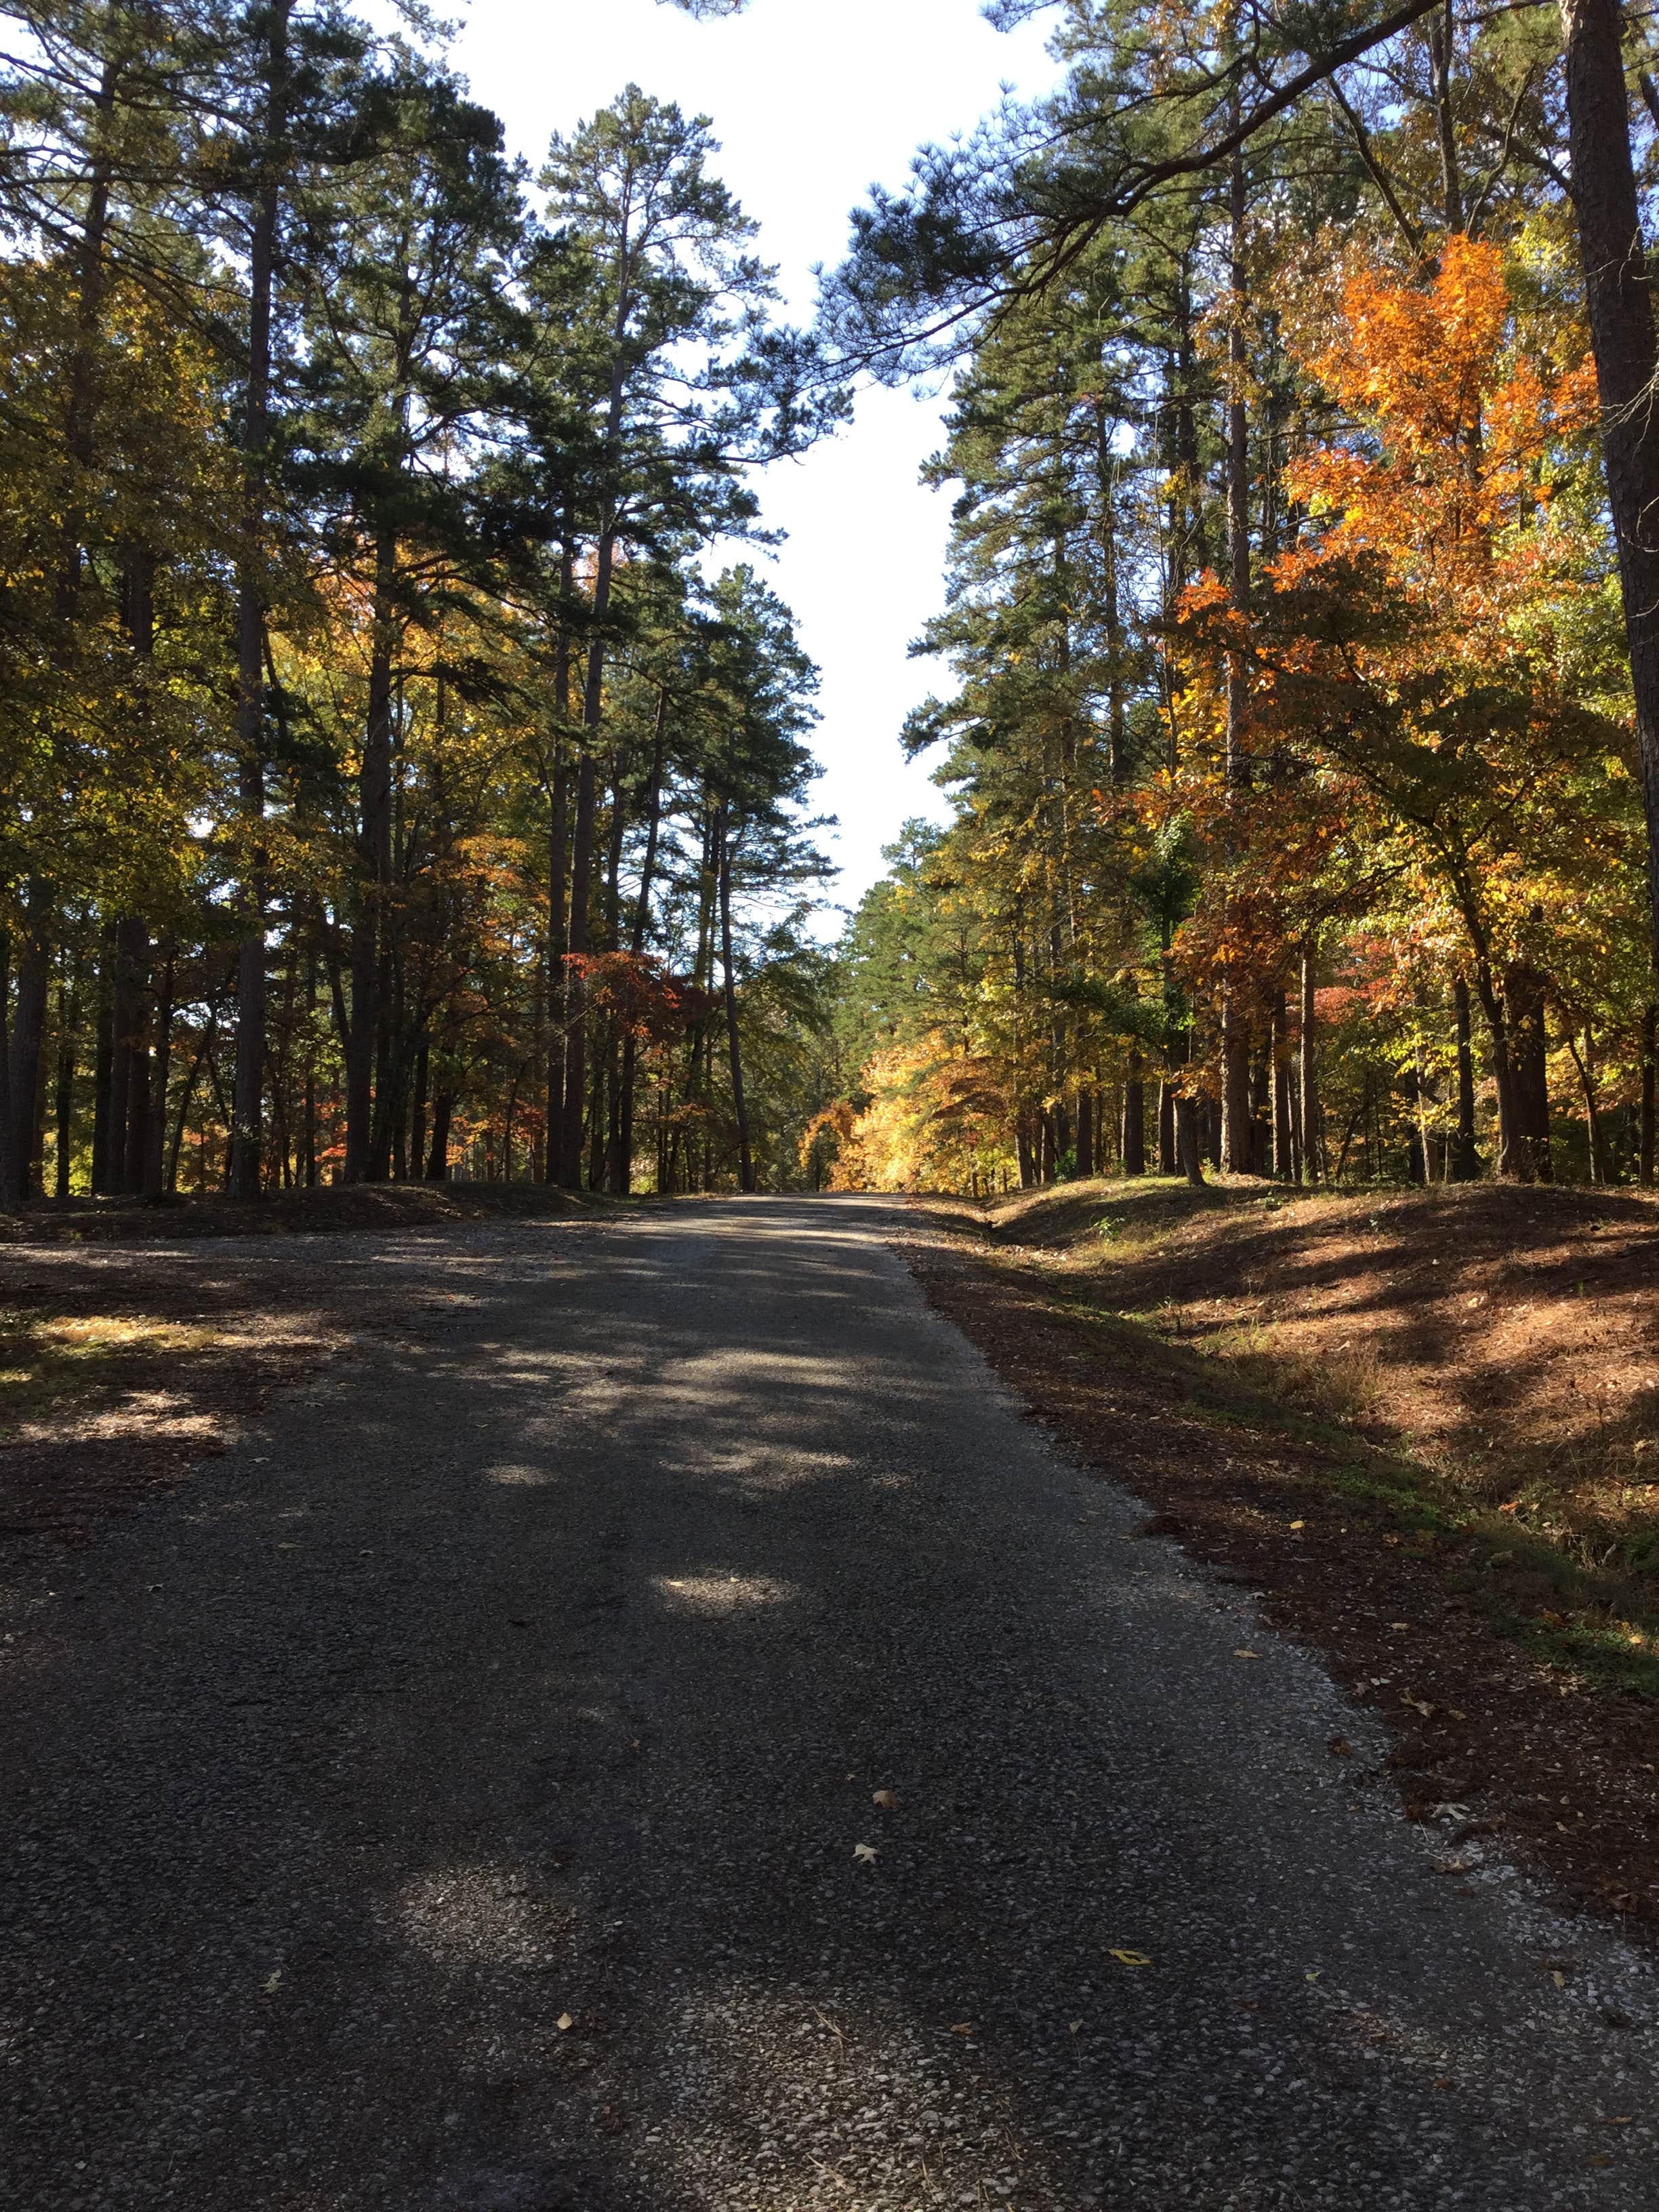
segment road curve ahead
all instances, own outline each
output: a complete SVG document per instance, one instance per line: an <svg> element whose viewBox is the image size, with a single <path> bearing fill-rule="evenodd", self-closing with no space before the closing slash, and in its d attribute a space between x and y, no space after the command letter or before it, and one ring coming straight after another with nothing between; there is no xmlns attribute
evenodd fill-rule
<svg viewBox="0 0 1659 2212"><path fill-rule="evenodd" d="M1062 1461L919 1293L888 1242L902 1217L878 1202L845 1199L690 1203L619 1219L338 1240L337 1261L366 1310L408 1314L408 1333L281 1399L234 1451L7 1602L0 1760L6 1865L0 1889L0 2204L8 2212L801 2212L1206 2208L1211 2212L1526 2212L1659 2206L1652 1983L1606 1934L1553 1923L1499 1873L1447 1879L1372 1771L1380 1746L1312 1664L1139 1525L1134 1502Z"/></svg>

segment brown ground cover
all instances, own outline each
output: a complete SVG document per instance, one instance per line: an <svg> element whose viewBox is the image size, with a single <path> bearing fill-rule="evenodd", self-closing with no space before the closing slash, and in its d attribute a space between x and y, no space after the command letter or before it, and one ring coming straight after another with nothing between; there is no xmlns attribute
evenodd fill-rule
<svg viewBox="0 0 1659 2212"><path fill-rule="evenodd" d="M1261 1597L1268 1620L1319 1650L1352 1695L1380 1711L1395 1732L1390 1765L1408 1811L1443 1832L1448 1877L1463 1871L1459 1845L1494 1832L1585 1898L1659 1934L1659 1204L1632 1192L1497 1188L1298 1197L1243 1182L1198 1193L1156 1182L1075 1184L985 1206L929 1200L910 1257L922 1284L1073 1451L1145 1497L1157 1528Z"/></svg>

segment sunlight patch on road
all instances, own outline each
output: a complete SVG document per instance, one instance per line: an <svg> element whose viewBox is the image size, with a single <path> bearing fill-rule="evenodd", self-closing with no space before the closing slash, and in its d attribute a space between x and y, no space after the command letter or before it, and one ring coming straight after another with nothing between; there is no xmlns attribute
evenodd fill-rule
<svg viewBox="0 0 1659 2212"><path fill-rule="evenodd" d="M521 1869L501 1865L475 1864L438 1869L417 1877L401 1891L396 1912L409 1942L436 1962L446 1966L493 1966L541 1970L564 1962L573 1914L565 1901L547 1896Z"/></svg>
<svg viewBox="0 0 1659 2212"><path fill-rule="evenodd" d="M795 1584L769 1577L744 1577L731 1573L679 1577L653 1577L653 1584L665 1602L674 1610L699 1614L726 1614L792 1602L799 1596Z"/></svg>

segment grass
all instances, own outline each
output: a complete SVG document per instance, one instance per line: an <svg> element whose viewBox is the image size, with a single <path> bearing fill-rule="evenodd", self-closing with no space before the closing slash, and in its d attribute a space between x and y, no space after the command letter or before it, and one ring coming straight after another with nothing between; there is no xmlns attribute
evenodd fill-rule
<svg viewBox="0 0 1659 2212"><path fill-rule="evenodd" d="M71 1411L78 1417L109 1403L137 1385L155 1382L155 1366L203 1351L222 1340L222 1333L209 1327L170 1322L150 1316L43 1315L11 1310L0 1311L0 1439L12 1439L21 1431Z"/></svg>

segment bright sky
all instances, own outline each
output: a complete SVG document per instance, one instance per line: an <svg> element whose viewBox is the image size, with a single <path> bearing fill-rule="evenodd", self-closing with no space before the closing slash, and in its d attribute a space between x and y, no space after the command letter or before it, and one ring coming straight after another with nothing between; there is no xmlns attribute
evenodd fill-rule
<svg viewBox="0 0 1659 2212"><path fill-rule="evenodd" d="M629 82L713 120L723 149L718 173L762 226L761 251L775 264L793 314L804 319L813 304L812 264L839 260L848 235L848 213L873 180L900 185L917 143L967 131L995 104L1004 81L1029 95L1054 82L1041 22L999 35L979 17L977 0L753 0L743 17L701 23L653 0L473 0L454 53L477 96L501 115L512 148L538 160L553 130L566 131ZM905 712L942 681L937 664L907 659L907 646L939 603L950 495L921 489L916 471L939 441L939 405L902 392L870 391L860 396L855 424L802 461L770 471L763 486L766 520L789 533L775 562L761 563L797 616L803 643L823 669L817 806L842 825L831 849L844 871L831 895L848 905L884 871L879 850L908 815L943 813L926 764L906 765L896 742Z"/></svg>

